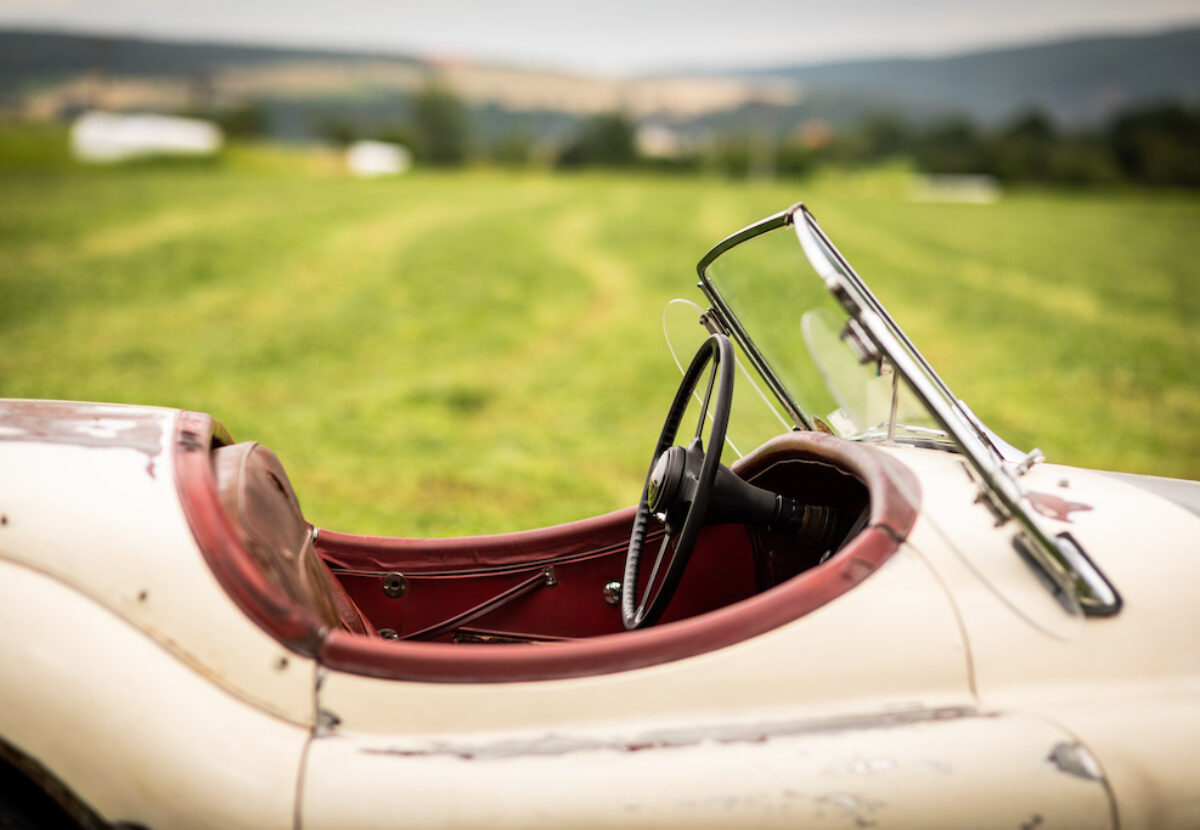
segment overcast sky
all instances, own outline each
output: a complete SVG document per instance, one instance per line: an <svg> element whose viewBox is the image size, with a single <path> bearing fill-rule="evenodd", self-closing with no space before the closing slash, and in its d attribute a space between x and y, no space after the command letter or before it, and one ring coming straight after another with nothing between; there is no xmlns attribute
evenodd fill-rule
<svg viewBox="0 0 1200 830"><path fill-rule="evenodd" d="M771 0L662 0L493 0L278 0L0 0L0 26L40 26L144 35L312 46L369 48L431 56L472 58L548 68L554 67L609 74L633 74L681 67L701 69L807 62L856 57L936 54L1080 34L1143 31L1200 23L1200 0Z"/></svg>

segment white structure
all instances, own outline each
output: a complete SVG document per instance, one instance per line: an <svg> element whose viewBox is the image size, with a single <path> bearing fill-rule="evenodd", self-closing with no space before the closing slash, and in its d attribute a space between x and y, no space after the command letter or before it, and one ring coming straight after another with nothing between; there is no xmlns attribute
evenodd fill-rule
<svg viewBox="0 0 1200 830"><path fill-rule="evenodd" d="M408 148L398 144L378 141L363 140L351 144L346 151L346 164L353 175L360 177L375 177L397 175L407 172L412 167L412 155Z"/></svg>
<svg viewBox="0 0 1200 830"><path fill-rule="evenodd" d="M222 147L223 135L219 127L211 122L203 120L151 114L120 114L97 111L89 111L80 116L71 127L71 147L73 155L81 161L96 163L113 163L135 158L155 156L181 156L200 157L214 155Z"/></svg>
<svg viewBox="0 0 1200 830"><path fill-rule="evenodd" d="M638 127L635 136L635 141L639 154L647 158L660 159L677 159L693 153L698 149L698 143L694 136L661 124L646 124Z"/></svg>
<svg viewBox="0 0 1200 830"><path fill-rule="evenodd" d="M1002 188L998 180L993 176L981 174L962 174L958 175L943 174L922 176L917 179L910 197L910 201L923 202L944 202L982 204L989 204L999 201L1002 195Z"/></svg>

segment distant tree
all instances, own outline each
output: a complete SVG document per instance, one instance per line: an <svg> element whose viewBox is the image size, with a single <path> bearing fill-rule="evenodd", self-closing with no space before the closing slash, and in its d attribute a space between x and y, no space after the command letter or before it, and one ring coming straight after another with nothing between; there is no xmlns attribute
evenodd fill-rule
<svg viewBox="0 0 1200 830"><path fill-rule="evenodd" d="M906 154L912 144L912 136L907 126L895 115L888 113L875 113L862 122L857 128L839 132L826 155L839 161L851 163L872 163Z"/></svg>
<svg viewBox="0 0 1200 830"><path fill-rule="evenodd" d="M490 156L496 163L507 166L520 167L529 164L532 159L534 143L530 134L527 130L520 128L515 128L506 132L493 142L490 148Z"/></svg>
<svg viewBox="0 0 1200 830"><path fill-rule="evenodd" d="M1069 185L1103 184L1118 181L1121 177L1111 146L1101 135L1093 133L1081 133L1074 135L1063 136L1055 143L1051 158L1051 179L1056 182Z"/></svg>
<svg viewBox="0 0 1200 830"><path fill-rule="evenodd" d="M414 141L413 151L418 159L434 165L449 166L462 164L466 160L470 136L470 128L467 110L461 99L447 87L435 82L430 82L413 97L410 106L412 136Z"/></svg>
<svg viewBox="0 0 1200 830"><path fill-rule="evenodd" d="M1123 113L1114 120L1109 131L1109 139L1119 167L1130 178L1144 183L1159 185L1200 186L1200 111L1187 109L1177 102L1148 106Z"/></svg>
<svg viewBox="0 0 1200 830"><path fill-rule="evenodd" d="M1039 110L1032 109L1022 113L991 136L987 144L988 160L984 170L1002 180L1013 181L1048 181L1054 178L1054 160L1058 137L1054 126L1049 117Z"/></svg>
<svg viewBox="0 0 1200 830"><path fill-rule="evenodd" d="M259 102L249 102L243 104L218 110L214 117L216 122L222 129L227 136L238 138L259 138L267 133L268 121L265 107Z"/></svg>
<svg viewBox="0 0 1200 830"><path fill-rule="evenodd" d="M622 113L609 113L594 117L583 123L575 136L563 149L557 159L559 165L567 168L589 166L620 167L633 165L638 159L635 145L634 126Z"/></svg>
<svg viewBox="0 0 1200 830"><path fill-rule="evenodd" d="M313 126L315 133L328 143L338 147L344 147L355 141L358 137L358 128L354 121L344 116L325 115L318 118Z"/></svg>
<svg viewBox="0 0 1200 830"><path fill-rule="evenodd" d="M990 166L982 138L973 124L965 119L955 118L938 123L917 137L914 142L913 152L918 168L925 172L939 174L967 174L989 172Z"/></svg>
<svg viewBox="0 0 1200 830"><path fill-rule="evenodd" d="M726 136L714 142L709 148L703 160L703 168L712 172L735 178L745 178L749 172L749 140L744 136Z"/></svg>
<svg viewBox="0 0 1200 830"><path fill-rule="evenodd" d="M379 141L396 144L406 147L411 151L417 143L411 130L406 125L398 124L384 124L370 132L369 137Z"/></svg>
<svg viewBox="0 0 1200 830"><path fill-rule="evenodd" d="M812 148L801 142L789 141L779 145L776 150L774 160L776 173L781 176L788 177L802 177L812 172L819 162L819 151Z"/></svg>

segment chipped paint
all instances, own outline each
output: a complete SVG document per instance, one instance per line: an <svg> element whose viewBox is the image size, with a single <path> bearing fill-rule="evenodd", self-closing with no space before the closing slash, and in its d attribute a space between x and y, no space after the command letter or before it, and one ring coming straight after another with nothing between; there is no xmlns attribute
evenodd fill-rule
<svg viewBox="0 0 1200 830"><path fill-rule="evenodd" d="M0 400L0 441L48 443L102 449L133 449L147 456L147 475L155 477L155 463L163 448L164 438L160 413L141 408L107 404L79 404L55 401L16 401Z"/></svg>
<svg viewBox="0 0 1200 830"><path fill-rule="evenodd" d="M1051 750L1047 758L1054 766L1064 773L1093 781L1103 781L1103 773L1098 762L1088 749L1079 743L1062 742L1055 745Z"/></svg>
<svg viewBox="0 0 1200 830"><path fill-rule="evenodd" d="M898 766L896 760L889 758L856 758L843 766L838 772L842 774L856 776L871 776L892 771Z"/></svg>
<svg viewBox="0 0 1200 830"><path fill-rule="evenodd" d="M837 808L844 813L844 817L852 819L856 827L868 827L875 826L877 822L870 816L886 805L883 801L858 796L851 793L837 792L824 795L816 800L819 806L830 805Z"/></svg>
<svg viewBox="0 0 1200 830"><path fill-rule="evenodd" d="M317 713L315 732L316 736L324 736L332 734L341 722L341 718L335 714L327 710L318 708Z"/></svg>
<svg viewBox="0 0 1200 830"><path fill-rule="evenodd" d="M1095 509L1090 505L1079 502L1072 502L1052 494L1036 492L1031 491L1027 493L1028 500L1039 514L1062 522L1071 523L1070 514L1074 512L1089 511Z"/></svg>
<svg viewBox="0 0 1200 830"><path fill-rule="evenodd" d="M696 746L702 743L727 744L756 744L781 738L855 731L900 728L928 722L994 717L968 707L942 707L944 708L907 710L866 716L858 715L812 720L716 725L653 730L626 737L602 738L550 733L535 736L476 743L437 741L411 746L367 747L360 751L365 754L407 757L452 757L464 760L491 761L533 756L550 757L583 752L610 751L628 753ZM879 773L895 767L895 762L887 759L867 759L847 770L859 774Z"/></svg>

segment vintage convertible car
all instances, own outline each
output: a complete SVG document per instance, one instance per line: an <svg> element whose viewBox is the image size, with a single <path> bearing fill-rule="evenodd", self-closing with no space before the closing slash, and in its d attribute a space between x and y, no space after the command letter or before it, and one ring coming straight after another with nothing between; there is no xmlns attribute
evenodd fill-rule
<svg viewBox="0 0 1200 830"><path fill-rule="evenodd" d="M689 348L685 321L700 343L670 406L637 507L556 527L479 538L377 538L315 528L306 521L280 460L261 444L235 441L210 416L179 410L41 401L0 402L0 745L0 826L256 828L731 826L880 827L1200 827L1200 608L1189 587L1200 583L1200 484L1053 466L1004 444L953 395L800 204L727 238L698 265L706 308L675 301L663 319L674 352Z"/></svg>

